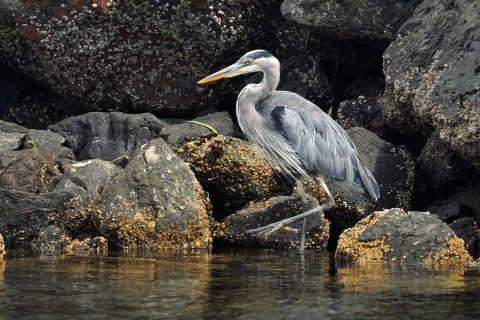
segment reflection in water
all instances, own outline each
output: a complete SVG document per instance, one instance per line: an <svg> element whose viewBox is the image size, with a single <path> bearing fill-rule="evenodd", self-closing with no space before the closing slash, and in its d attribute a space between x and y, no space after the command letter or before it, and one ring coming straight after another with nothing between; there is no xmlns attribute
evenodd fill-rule
<svg viewBox="0 0 480 320"><path fill-rule="evenodd" d="M336 265L327 253L308 252L304 255L289 251L247 250L224 251L170 252L139 254L111 253L107 256L74 256L10 257L0 265L0 319L26 318L71 319L85 318L190 319L350 319L393 318L397 319L475 317L480 315L476 303L480 297L480 272L459 265L449 269L408 268L400 265L376 264L360 264Z"/></svg>

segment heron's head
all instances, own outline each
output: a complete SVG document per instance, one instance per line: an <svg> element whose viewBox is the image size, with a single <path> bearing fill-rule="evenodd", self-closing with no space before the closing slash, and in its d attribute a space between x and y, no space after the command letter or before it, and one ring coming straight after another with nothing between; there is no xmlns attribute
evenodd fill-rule
<svg viewBox="0 0 480 320"><path fill-rule="evenodd" d="M256 50L248 52L244 55L235 63L217 72L206 77L198 82L200 84L216 81L216 80L227 77L233 77L242 74L257 72L264 72L271 71L279 69L279 62L272 54L267 51L263 50Z"/></svg>

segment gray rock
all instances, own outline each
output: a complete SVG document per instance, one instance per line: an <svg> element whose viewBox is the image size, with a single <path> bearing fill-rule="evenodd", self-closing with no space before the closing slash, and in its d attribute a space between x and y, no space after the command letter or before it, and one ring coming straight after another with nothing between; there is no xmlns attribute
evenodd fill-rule
<svg viewBox="0 0 480 320"><path fill-rule="evenodd" d="M108 182L113 175L120 171L120 168L110 162L97 159L92 159L79 162L73 163L65 167L63 176L56 186L54 190L61 190L66 188L79 187L85 192L81 196L84 203L89 200L93 200L101 193L103 188L108 184Z"/></svg>
<svg viewBox="0 0 480 320"><path fill-rule="evenodd" d="M287 0L282 3L281 11L284 17L289 20L308 26L314 27L317 31L332 36L344 38L357 38L364 37L376 40L383 39L388 40L392 40L395 34L400 27L412 14L414 10L422 1L420 0L405 0L401 1L387 0L371 1L367 3L359 0L337 1L334 2L325 0L318 1L306 0Z"/></svg>
<svg viewBox="0 0 480 320"><path fill-rule="evenodd" d="M38 238L40 231L45 227L51 224L50 220L53 216L60 215L64 212L66 203L71 199L78 195L80 190L77 188L65 189L40 195L27 192L9 190L0 188L0 230L8 247L13 248L30 244L34 239Z"/></svg>
<svg viewBox="0 0 480 320"><path fill-rule="evenodd" d="M75 155L72 150L66 147L60 146L62 147L58 147L42 148L49 151L48 152L54 157L60 168L63 168L69 164L75 161ZM20 157L28 151L24 150L18 150L16 151L6 151L0 154L0 170L7 167L11 162Z"/></svg>
<svg viewBox="0 0 480 320"><path fill-rule="evenodd" d="M450 0L425 0L416 10L413 17L406 22L399 31L395 40L384 53L384 70L387 82L386 95L388 102L383 110L383 114L389 125L415 139L422 137L426 138L436 129L439 133L439 140L476 168L480 168L480 76L478 64L478 35L480 31L480 6L475 1L465 0L456 1L454 5Z"/></svg>
<svg viewBox="0 0 480 320"><path fill-rule="evenodd" d="M338 122L345 128L358 127L362 127L381 137L387 137L391 134L391 130L385 123L382 113L383 103L384 99L380 96L368 97L362 95L355 99L343 101L340 104L338 111Z"/></svg>
<svg viewBox="0 0 480 320"><path fill-rule="evenodd" d="M81 116L69 118L49 127L50 130L58 133L65 137L65 146L71 148L79 158L83 160L95 158L112 161L119 157L126 155L132 157L141 152L143 146L153 139L157 138L159 134L167 124L148 113L136 115L129 115L118 112L105 113L93 112Z"/></svg>
<svg viewBox="0 0 480 320"><path fill-rule="evenodd" d="M345 230L340 237L335 255L337 259L371 261L376 260L397 261L416 264L423 263L454 262L469 262L473 260L464 247L464 243L444 222L440 221L436 215L432 215L427 212L405 212L399 208L376 212L361 221L353 228Z"/></svg>
<svg viewBox="0 0 480 320"><path fill-rule="evenodd" d="M208 128L200 124L201 123L209 125L213 128L220 134L226 136L231 136L235 135L233 121L227 111L222 112L218 112L199 117L192 120L193 122L186 121L168 126L158 135L165 140L170 145L172 145L183 142L185 139L192 140L198 137L212 135L214 132Z"/></svg>
<svg viewBox="0 0 480 320"><path fill-rule="evenodd" d="M19 149L24 139L27 129L18 125L0 120L0 152L15 150Z"/></svg>
<svg viewBox="0 0 480 320"><path fill-rule="evenodd" d="M267 225L289 217L297 215L311 208L318 206L318 202L314 198L309 195L306 196L306 202L307 208L304 208L302 197L297 194L288 197L282 196L276 197L263 203L251 203L252 208L247 208L239 211L227 217L223 223L219 224L214 234L214 242L225 245L243 246L299 248L300 238L301 234L281 229L268 236L261 236L246 233L247 230ZM329 237L329 222L324 217L323 213L317 213L308 217L307 224L306 248L315 249L326 249ZM287 225L291 228L302 229L303 219ZM261 206L262 208L255 208L255 206Z"/></svg>
<svg viewBox="0 0 480 320"><path fill-rule="evenodd" d="M162 139L151 140L143 152L134 157L125 169L113 176L96 204L96 221L100 234L108 238L110 246L119 247L156 247L205 248L211 246L211 231L213 219L207 210L208 199L194 175L187 165L176 156Z"/></svg>
<svg viewBox="0 0 480 320"><path fill-rule="evenodd" d="M0 188L4 188L14 190L30 192L40 194L46 193L52 190L61 178L62 174L59 170L55 157L46 149L41 147L23 150L16 159L11 162L4 168L0 172Z"/></svg>
<svg viewBox="0 0 480 320"><path fill-rule="evenodd" d="M55 149L61 146L65 141L64 137L57 133L48 130L44 130L28 129L24 140L22 145L23 149L27 149L35 147L44 147L48 149Z"/></svg>

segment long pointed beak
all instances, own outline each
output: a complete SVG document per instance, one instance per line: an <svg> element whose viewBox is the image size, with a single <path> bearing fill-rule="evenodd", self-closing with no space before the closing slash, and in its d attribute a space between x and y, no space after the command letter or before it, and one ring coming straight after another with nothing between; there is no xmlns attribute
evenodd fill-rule
<svg viewBox="0 0 480 320"><path fill-rule="evenodd" d="M234 64L229 66L215 73L210 75L199 81L198 80L198 84L202 84L215 81L219 79L227 77L232 77L241 74L246 73L241 71L241 67L243 67L236 63Z"/></svg>

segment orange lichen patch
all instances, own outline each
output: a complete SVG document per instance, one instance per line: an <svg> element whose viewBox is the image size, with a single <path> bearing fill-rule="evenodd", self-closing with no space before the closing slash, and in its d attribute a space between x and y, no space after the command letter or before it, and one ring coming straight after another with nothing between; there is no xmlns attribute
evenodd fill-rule
<svg viewBox="0 0 480 320"><path fill-rule="evenodd" d="M102 252L106 252L108 249L108 241L106 238L99 236L92 238L86 238L82 240L76 239L72 240L66 247L65 249L67 253L79 253Z"/></svg>
<svg viewBox="0 0 480 320"><path fill-rule="evenodd" d="M3 258L6 253L5 249L4 242L2 235L0 233L0 259Z"/></svg>
<svg viewBox="0 0 480 320"><path fill-rule="evenodd" d="M185 162L189 163L190 167L201 184L211 195L218 210L222 210L226 213L231 213L239 209L254 199L260 199L268 194L276 184L274 173L266 162L262 154L250 143L235 138L219 135L214 136L202 137L182 144L173 149Z"/></svg>
<svg viewBox="0 0 480 320"><path fill-rule="evenodd" d="M302 177L301 176L300 181L304 187L304 191L312 196L316 199L317 199L319 203L323 203L327 201L327 196L325 191L322 187L318 178L316 176L311 178L313 179L309 181ZM299 192L298 186L294 186L294 191L295 193Z"/></svg>
<svg viewBox="0 0 480 320"><path fill-rule="evenodd" d="M18 30L19 34L25 39L36 43L40 43L41 41L42 40L46 38L46 36L39 33L36 26L28 26L26 27L19 27Z"/></svg>
<svg viewBox="0 0 480 320"><path fill-rule="evenodd" d="M473 259L465 248L463 239L459 238L455 236L454 238L446 238L445 243L441 251L437 252L430 252L428 256L423 261L423 263L428 264L446 264L463 262L468 263L472 263Z"/></svg>
<svg viewBox="0 0 480 320"><path fill-rule="evenodd" d="M366 227L370 226L376 223L378 218L388 212L388 210L375 212L360 221L356 226L346 230L340 235L336 252L336 257L345 260L354 260L377 261L382 260L384 253L391 251L390 246L384 243L384 238L366 242L362 242L358 240L359 235L364 231Z"/></svg>

